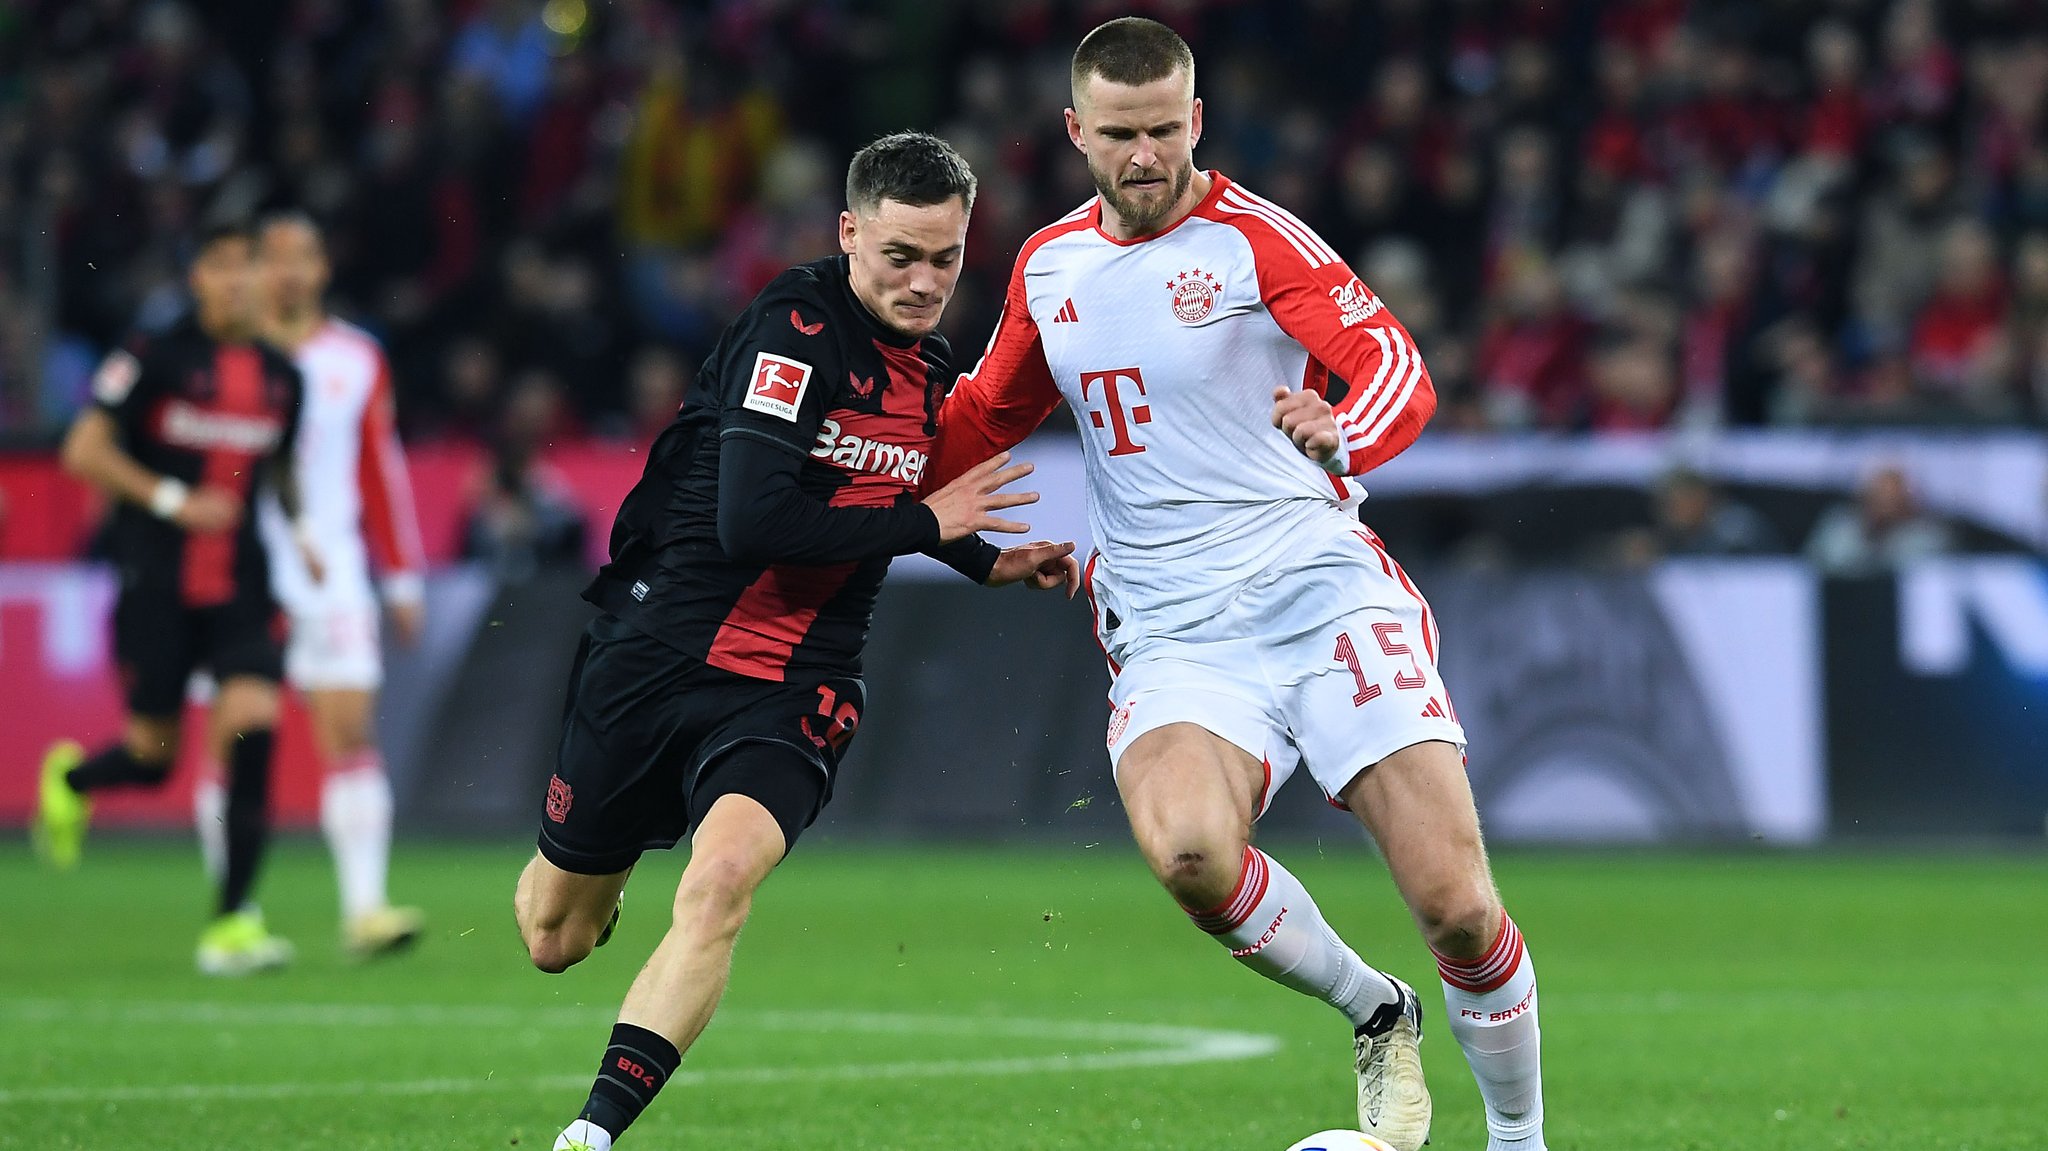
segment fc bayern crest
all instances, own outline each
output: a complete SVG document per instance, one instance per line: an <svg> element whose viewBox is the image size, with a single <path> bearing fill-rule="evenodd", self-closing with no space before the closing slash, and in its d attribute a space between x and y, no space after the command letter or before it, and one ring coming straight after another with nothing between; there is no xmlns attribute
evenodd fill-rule
<svg viewBox="0 0 2048 1151"><path fill-rule="evenodd" d="M1209 317L1221 292L1222 286L1217 277L1197 268L1182 272L1168 281L1167 285L1172 294L1171 303L1174 316L1184 324L1197 324Z"/></svg>

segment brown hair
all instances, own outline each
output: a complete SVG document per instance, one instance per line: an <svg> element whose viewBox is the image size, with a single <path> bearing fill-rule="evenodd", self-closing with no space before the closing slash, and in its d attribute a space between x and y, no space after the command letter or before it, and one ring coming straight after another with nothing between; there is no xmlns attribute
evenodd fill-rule
<svg viewBox="0 0 2048 1151"><path fill-rule="evenodd" d="M1089 33L1077 47L1071 67L1071 85L1077 102L1089 76L1094 75L1116 84L1135 86L1154 82L1184 70L1192 86L1195 62L1190 47L1173 29L1157 21L1140 17L1123 17L1102 24Z"/></svg>
<svg viewBox="0 0 2048 1151"><path fill-rule="evenodd" d="M958 195L970 213L975 199L977 181L965 160L946 142L927 133L901 132L879 138L856 153L849 166L846 184L847 207L860 214L872 213L883 199L892 199L913 206L933 206Z"/></svg>

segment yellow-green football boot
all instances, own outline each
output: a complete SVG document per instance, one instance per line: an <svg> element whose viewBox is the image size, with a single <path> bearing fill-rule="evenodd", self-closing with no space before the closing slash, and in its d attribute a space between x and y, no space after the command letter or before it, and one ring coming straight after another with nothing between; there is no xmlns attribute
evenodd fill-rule
<svg viewBox="0 0 2048 1151"><path fill-rule="evenodd" d="M38 811L31 829L33 842L39 855L58 870L71 870L79 862L92 808L91 799L71 786L66 777L84 759L84 749L76 741L64 740L52 745L46 753L41 768Z"/></svg>
<svg viewBox="0 0 2048 1151"><path fill-rule="evenodd" d="M285 967L296 954L292 943L269 933L259 912L253 909L245 909L218 917L202 932L196 953L196 965L202 974L214 976L241 976Z"/></svg>

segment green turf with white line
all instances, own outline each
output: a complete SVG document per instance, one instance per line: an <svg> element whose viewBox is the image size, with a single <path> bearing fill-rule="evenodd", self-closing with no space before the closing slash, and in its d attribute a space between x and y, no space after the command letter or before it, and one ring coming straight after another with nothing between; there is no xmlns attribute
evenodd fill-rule
<svg viewBox="0 0 2048 1151"><path fill-rule="evenodd" d="M765 889L743 938L727 1005L661 1099L621 1148L1281 1150L1302 1134L1350 1122L1349 1030L1330 1010L1252 977L1186 924L1123 844L1021 851L831 849L807 843ZM194 975L190 954L206 901L195 852L178 842L99 840L73 875L43 874L17 841L0 855L0 1149L544 1148L580 1103L619 996L662 929L681 854L651 857L636 876L618 939L567 975L548 978L527 965L510 921L509 894L523 851L466 846L402 847L393 888L428 907L433 929L417 954L368 967L347 963L333 940L331 877L317 845L291 842L278 851L263 897L272 926L301 945L290 972L230 984ZM1540 969L1552 1149L2048 1148L2041 1082L2048 1043L2048 857L1672 855L1506 855L1496 868ZM1446 1030L1430 961L1373 856L1358 844L1274 845L1363 954L1423 988L1432 1023L1423 1050L1437 1102L1436 1148L1483 1148L1476 1091Z"/></svg>

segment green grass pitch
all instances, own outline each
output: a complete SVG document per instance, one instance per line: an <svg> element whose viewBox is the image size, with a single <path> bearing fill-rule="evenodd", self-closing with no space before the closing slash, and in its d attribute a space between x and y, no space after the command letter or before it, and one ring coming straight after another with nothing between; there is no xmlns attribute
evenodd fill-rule
<svg viewBox="0 0 2048 1151"><path fill-rule="evenodd" d="M722 1015L621 1148L1278 1151L1306 1133L1352 1122L1348 1032L1329 1010L1245 973L1183 921L1122 842L1089 848L857 850L806 844L762 893ZM189 966L204 899L195 852L178 842L99 840L73 875L41 874L17 840L0 851L0 1147L36 1150L544 1148L579 1105L619 996L663 928L680 854L652 857L635 879L618 939L564 977L529 968L510 922L509 894L523 851L472 846L407 846L396 861L395 890L430 909L433 933L414 955L370 967L346 964L333 943L331 876L316 844L293 842L278 851L264 894L272 925L301 944L300 962L285 974L235 983L202 980ZM2048 857L1620 854L1505 855L1497 872L1540 968L1551 1148L1562 1150L1875 1148L2019 1151L2048 1144ZM1437 1104L1436 1149L1476 1151L1485 1144L1474 1085L1445 1029L1432 966L1376 861L1360 844L1277 846L1365 956L1423 987L1432 1022L1423 1048Z"/></svg>

